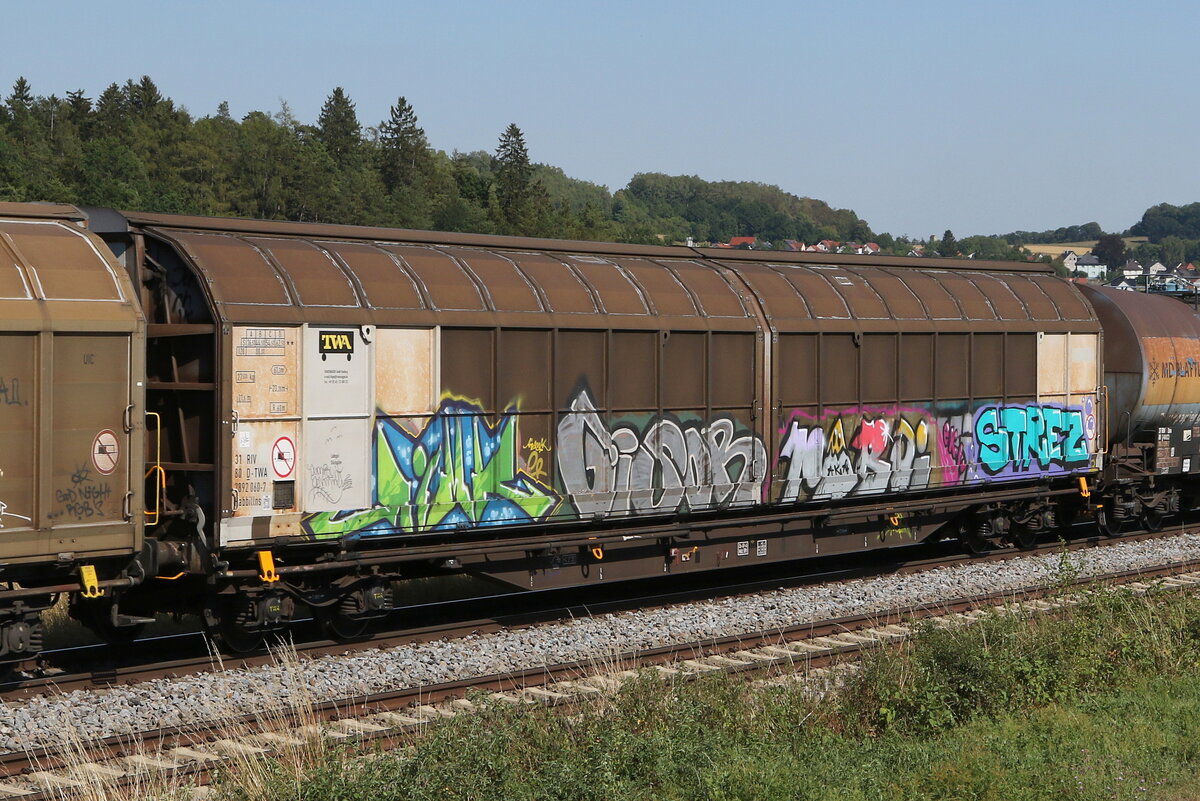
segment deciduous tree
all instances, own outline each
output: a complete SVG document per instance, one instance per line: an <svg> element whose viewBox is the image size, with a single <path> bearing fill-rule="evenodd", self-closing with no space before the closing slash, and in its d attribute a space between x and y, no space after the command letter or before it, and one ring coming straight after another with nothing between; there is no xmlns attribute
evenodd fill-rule
<svg viewBox="0 0 1200 801"><path fill-rule="evenodd" d="M1119 268L1124 264L1127 254L1125 240L1118 234L1105 234L1099 237L1091 252L1104 264L1111 268Z"/></svg>

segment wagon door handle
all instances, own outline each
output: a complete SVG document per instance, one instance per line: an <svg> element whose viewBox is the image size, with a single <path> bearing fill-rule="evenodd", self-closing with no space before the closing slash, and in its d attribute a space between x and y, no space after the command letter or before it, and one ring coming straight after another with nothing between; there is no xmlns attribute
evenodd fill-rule
<svg viewBox="0 0 1200 801"><path fill-rule="evenodd" d="M133 430L133 416L134 404L130 403L124 410L123 423L123 429L125 433L131 433Z"/></svg>
<svg viewBox="0 0 1200 801"><path fill-rule="evenodd" d="M122 502L122 511L123 519L128 522L132 519L132 507L133 491L127 491Z"/></svg>
<svg viewBox="0 0 1200 801"><path fill-rule="evenodd" d="M237 433L240 420L240 416L238 410L231 410L231 434L235 434Z"/></svg>

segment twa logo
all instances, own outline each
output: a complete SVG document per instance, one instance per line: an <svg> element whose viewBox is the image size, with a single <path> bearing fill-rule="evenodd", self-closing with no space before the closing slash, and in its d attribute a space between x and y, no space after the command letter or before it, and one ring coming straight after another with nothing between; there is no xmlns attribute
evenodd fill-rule
<svg viewBox="0 0 1200 801"><path fill-rule="evenodd" d="M324 361L330 354L345 354L348 361L354 351L355 344L354 331L319 331L319 351Z"/></svg>

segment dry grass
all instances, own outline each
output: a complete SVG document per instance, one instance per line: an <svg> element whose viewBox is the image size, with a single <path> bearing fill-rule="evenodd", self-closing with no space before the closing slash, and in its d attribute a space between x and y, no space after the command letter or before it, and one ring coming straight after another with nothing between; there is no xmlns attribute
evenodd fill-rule
<svg viewBox="0 0 1200 801"><path fill-rule="evenodd" d="M46 794L47 798L75 801L113 801L117 799L160 799L166 801L191 798L195 789L194 779L185 772L166 766L149 768L122 778L106 772L109 768L104 764L105 754L92 748L78 737L78 733L70 727L64 727L56 751L59 762L21 778ZM128 747L126 752L133 758L155 759L154 750L142 743Z"/></svg>
<svg viewBox="0 0 1200 801"><path fill-rule="evenodd" d="M272 650L279 682L272 692L256 697L257 707L254 711L256 729L267 734L271 741L270 749L259 752L246 751L233 753L215 774L224 792L246 801L262 801L284 797L301 797L305 779L320 767L338 758L337 749L323 731L323 719L315 712L321 700L312 694L312 686L306 677L302 662L290 644ZM231 699L228 708L222 711L224 737L239 741L244 738L244 729L239 719L248 711ZM232 691L224 691L219 693L226 699L236 698Z"/></svg>
<svg viewBox="0 0 1200 801"><path fill-rule="evenodd" d="M250 801L301 796L306 776L340 758L333 743L323 734L323 722L316 712L318 703L295 650L288 644L273 651L278 685L251 699L242 698L232 687L218 687L214 693L216 751L225 757L212 771L221 788L216 797L228 796ZM111 775L102 753L93 751L71 727L65 727L54 751L65 766L46 765L55 779L35 773L21 778L45 791L50 799L93 801L114 801L118 799L159 799L166 801L195 798L195 779L186 767L174 768L165 762L159 767L151 767L151 760L168 760L170 755L158 755L152 746L140 743L125 750L134 757L146 757L145 769L125 777ZM253 716L252 726L267 737L246 738L246 716ZM219 748L224 739L250 746L253 739L252 747L243 750ZM207 751L215 750L207 740L195 740L195 747ZM222 668L220 657L214 654L215 666Z"/></svg>

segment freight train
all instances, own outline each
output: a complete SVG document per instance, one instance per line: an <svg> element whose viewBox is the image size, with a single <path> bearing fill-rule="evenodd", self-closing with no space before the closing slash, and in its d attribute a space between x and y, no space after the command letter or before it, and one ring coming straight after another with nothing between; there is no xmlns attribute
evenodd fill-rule
<svg viewBox="0 0 1200 801"><path fill-rule="evenodd" d="M333 637L354 638L392 609L395 581L465 573L532 590L724 568L957 537L970 550L1028 545L1083 518L1114 535L1133 521L1152 527L1194 502L1200 461L1200 323L1176 300L1078 285L1055 277L1047 265L607 244L139 213L46 204L0 204L0 570L0 662L25 661L41 648L40 614L66 594L72 614L109 638L129 637L158 613L196 614L230 650L250 649L301 614L314 614Z"/></svg>

